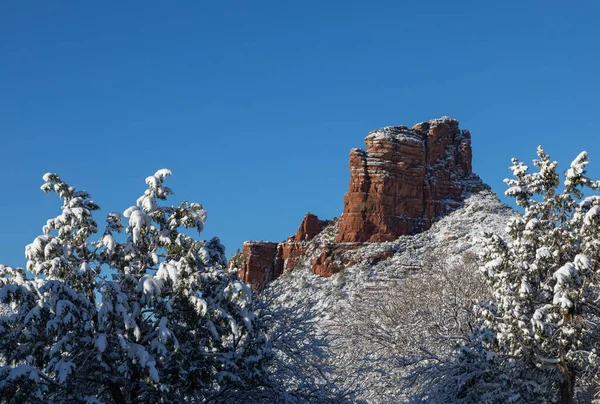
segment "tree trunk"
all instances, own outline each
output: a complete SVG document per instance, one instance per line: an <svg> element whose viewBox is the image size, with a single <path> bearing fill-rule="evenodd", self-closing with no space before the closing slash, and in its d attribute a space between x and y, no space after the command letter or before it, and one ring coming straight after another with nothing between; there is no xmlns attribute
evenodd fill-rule
<svg viewBox="0 0 600 404"><path fill-rule="evenodd" d="M116 404L126 404L126 401L120 388L117 383L110 383L109 385L109 389L113 399Z"/></svg>
<svg viewBox="0 0 600 404"><path fill-rule="evenodd" d="M568 373L563 373L563 377L564 379L560 385L561 404L574 404L574 397L575 375L573 371Z"/></svg>
<svg viewBox="0 0 600 404"><path fill-rule="evenodd" d="M140 389L139 385L136 385L136 386L132 388L130 394L129 393L130 399L130 403L134 403L139 401L137 400L140 394Z"/></svg>

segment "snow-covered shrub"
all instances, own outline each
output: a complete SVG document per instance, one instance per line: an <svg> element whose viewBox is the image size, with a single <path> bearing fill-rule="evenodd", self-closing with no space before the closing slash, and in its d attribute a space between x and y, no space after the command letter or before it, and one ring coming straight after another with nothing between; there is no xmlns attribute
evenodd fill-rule
<svg viewBox="0 0 600 404"><path fill-rule="evenodd" d="M588 194L600 188L600 182L586 178L587 153L583 152L572 162L561 185L560 177L556 170L557 164L539 146L538 151L539 159L533 161L537 171L530 173L527 166L514 158L511 169L515 178L505 180L509 187L505 195L515 198L517 205L523 209L523 214L513 219L508 226L509 240L491 233L485 237L482 254L485 265L481 268L493 291L495 304L484 312L485 326L494 333L494 349L531 373L540 371L548 383L546 399L572 403L576 394L592 396L599 383L593 380L597 372L599 363L597 353L600 340L600 286L598 277L600 254L600 196Z"/></svg>
<svg viewBox="0 0 600 404"><path fill-rule="evenodd" d="M160 203L173 193L163 184L170 171L162 169L146 179L148 189L124 214L108 213L106 230L97 242L89 241L98 230L92 213L99 209L86 191L78 191L64 182L55 174L45 174L42 191L56 193L63 200L62 213L43 226L43 234L26 247L27 268L23 269L0 266L0 302L10 309L0 316L0 400L10 402L159 402L222 401L229 393L259 388L264 382L266 362L271 356L267 341L257 323L251 290L226 268L224 248L216 238L206 242L193 239L180 229L203 229L206 213L200 204L184 202L176 207Z"/></svg>
<svg viewBox="0 0 600 404"><path fill-rule="evenodd" d="M477 271L477 262L472 252L467 251L455 256L448 246L440 246L428 254L422 263L422 268L399 280L386 282L357 294L333 320L333 329L342 337L336 351L340 357L337 362L338 371L361 375L355 381L361 397L369 402L391 402L407 400L412 396L423 392L423 386L435 379L446 375L443 365L453 360L455 345L469 340L477 318L473 308L477 301L490 298L490 291L484 279Z"/></svg>
<svg viewBox="0 0 600 404"><path fill-rule="evenodd" d="M247 400L254 403L272 403L275 397L283 402L292 403L320 402L337 403L351 402L352 392L345 389L340 380L340 375L336 375L332 365L337 360L332 349L335 342L332 336L319 322L320 318L311 308L311 300L305 297L297 296L293 299L288 299L279 289L267 286L257 297L257 323L267 336L272 355L267 363L267 375L268 386L263 392L255 390L251 396L246 396Z"/></svg>
<svg viewBox="0 0 600 404"><path fill-rule="evenodd" d="M409 385L414 393L408 402L447 403L546 403L547 390L549 386L546 377L540 373L519 365L505 356L499 356L492 347L496 337L488 328L474 328L465 340L459 342L452 353L446 357L431 361L412 372L405 380L414 383Z"/></svg>

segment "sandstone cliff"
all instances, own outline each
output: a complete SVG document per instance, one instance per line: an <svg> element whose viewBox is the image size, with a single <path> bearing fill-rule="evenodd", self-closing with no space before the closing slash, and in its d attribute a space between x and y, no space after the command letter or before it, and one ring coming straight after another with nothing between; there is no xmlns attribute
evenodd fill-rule
<svg viewBox="0 0 600 404"><path fill-rule="evenodd" d="M309 243L315 236L322 232L329 222L320 220L313 214L307 212L295 235L289 237L287 241L278 243L259 241L245 241L241 253L230 261L230 266L233 262L240 267L238 274L244 282L257 286L274 279L281 275L284 270L293 269L299 264L299 260L306 256Z"/></svg>
<svg viewBox="0 0 600 404"><path fill-rule="evenodd" d="M330 276L352 263L351 251L367 243L390 241L402 235L414 234L429 228L435 219L460 206L463 199L470 193L488 188L472 171L471 135L467 130L460 130L457 120L444 117L415 125L410 129L405 126L387 127L373 131L365 138L366 149L352 149L350 153L350 179L349 188L344 198L344 210L339 220L329 222L319 220L315 215L307 214L295 235L280 243L257 242L249 241L244 244L242 256L237 258L240 277L245 281L257 286L299 266L310 266L313 272L322 276ZM375 261L386 257L372 257Z"/></svg>
<svg viewBox="0 0 600 404"><path fill-rule="evenodd" d="M365 139L366 150L353 149L350 154L350 186L344 200L344 211L337 242L377 242L394 240L400 235L412 234L430 228L432 218L439 216L447 210L458 206L463 198L464 185L462 180L471 177L471 137L468 131L459 129L458 121L448 118L441 118L418 124L409 129L405 126L389 127L371 132Z"/></svg>

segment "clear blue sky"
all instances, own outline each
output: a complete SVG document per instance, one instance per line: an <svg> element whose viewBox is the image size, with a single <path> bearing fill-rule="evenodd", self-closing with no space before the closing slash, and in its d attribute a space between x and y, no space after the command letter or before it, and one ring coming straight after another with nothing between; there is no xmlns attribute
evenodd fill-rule
<svg viewBox="0 0 600 404"><path fill-rule="evenodd" d="M177 197L203 203L209 214L203 238L219 235L231 254L247 239L281 240L294 232L307 210L326 218L340 215L348 180L348 151L361 146L368 131L383 126L414 123L443 115L455 117L473 133L474 170L500 194L513 155L530 162L539 143L565 168L581 149L590 151L592 176L600 177L600 77L600 8L597 1L418 1L344 1L80 2L2 2L0 6L0 160L3 172L0 205L0 263L24 266L24 246L40 233L45 220L59 213L60 201L39 191L44 172L58 172L67 182L91 192L103 213L126 210L145 189L144 178L160 168L167 167L175 173L169 182Z"/></svg>

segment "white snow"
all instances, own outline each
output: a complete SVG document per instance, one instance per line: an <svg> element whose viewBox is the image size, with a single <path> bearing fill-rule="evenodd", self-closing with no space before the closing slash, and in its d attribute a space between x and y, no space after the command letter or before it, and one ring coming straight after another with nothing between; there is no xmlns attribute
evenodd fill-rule
<svg viewBox="0 0 600 404"><path fill-rule="evenodd" d="M537 249L536 254L536 259L540 260L543 259L551 259L554 257L553 256L549 248L545 247L540 247L542 248Z"/></svg>
<svg viewBox="0 0 600 404"><path fill-rule="evenodd" d="M557 284L569 282L570 278L576 274L576 270L574 265L573 264L573 263L568 262L559 269L553 273L553 278L557 280Z"/></svg>
<svg viewBox="0 0 600 404"><path fill-rule="evenodd" d="M128 218L130 217L133 212L138 210L139 208L136 206L132 206L130 207L124 211L123 216L123 217Z"/></svg>
<svg viewBox="0 0 600 404"><path fill-rule="evenodd" d="M152 299L156 298L160 296L161 290L159 283L153 276L147 274L140 279L136 288L137 292L142 292L148 299Z"/></svg>
<svg viewBox="0 0 600 404"><path fill-rule="evenodd" d="M496 270L503 264L503 259L500 257L499 257L485 264L485 268L487 269Z"/></svg>
<svg viewBox="0 0 600 404"><path fill-rule="evenodd" d="M143 230L150 226L152 222L149 216L147 216L143 211L137 210L133 210L135 211L130 212L129 219L129 225L133 238L133 242L135 243L138 241L142 231ZM124 215L127 217L127 214Z"/></svg>
<svg viewBox="0 0 600 404"><path fill-rule="evenodd" d="M154 177L162 179L166 178L167 176L171 176L172 174L171 170L164 168L163 169L159 169L154 175Z"/></svg>
<svg viewBox="0 0 600 404"><path fill-rule="evenodd" d="M106 247L107 251L111 254L115 252L116 244L115 240L111 234L107 234L103 237L102 242L102 244Z"/></svg>
<svg viewBox="0 0 600 404"><path fill-rule="evenodd" d="M586 255L582 254L579 254L575 256L574 262L575 266L581 271L587 271L591 269L591 262L590 258Z"/></svg>
<svg viewBox="0 0 600 404"><path fill-rule="evenodd" d="M530 284L528 283L526 279L523 279L520 286L519 293L526 295L526 294L530 294L532 293L532 289Z"/></svg>
<svg viewBox="0 0 600 404"><path fill-rule="evenodd" d="M66 381L67 377L72 373L75 367L74 363L70 361L68 361L60 360L58 364L55 367L55 371L57 372L58 376L58 383L62 384Z"/></svg>
<svg viewBox="0 0 600 404"><path fill-rule="evenodd" d="M159 186L160 182L158 178L155 176L148 176L145 181L147 185L148 185L150 189L155 189Z"/></svg>
<svg viewBox="0 0 600 404"><path fill-rule="evenodd" d="M163 343L164 343L168 342L172 335L170 331L167 326L168 318L166 317L162 317L159 323L159 332L158 330L159 340Z"/></svg>
<svg viewBox="0 0 600 404"><path fill-rule="evenodd" d="M99 352L102 353L106 350L107 344L107 338L105 333L99 333L96 338L95 345Z"/></svg>
<svg viewBox="0 0 600 404"><path fill-rule="evenodd" d="M152 195L144 195L137 200L137 205L142 208L145 212L152 212L158 209L158 205L154 196Z"/></svg>
<svg viewBox="0 0 600 404"><path fill-rule="evenodd" d="M600 205L595 205L585 214L584 221L584 225L589 226L593 226L594 224L594 219L599 217L600 215Z"/></svg>
<svg viewBox="0 0 600 404"><path fill-rule="evenodd" d="M587 158L588 160L588 154L586 151L582 151L572 162L569 169L565 173L566 178L565 183L570 183L571 180L583 174L585 167L588 163Z"/></svg>
<svg viewBox="0 0 600 404"><path fill-rule="evenodd" d="M155 277L157 280L165 282L170 281L174 284L178 282L179 274L178 263L175 261L171 261L167 262L162 262L159 266L159 268L155 275Z"/></svg>

